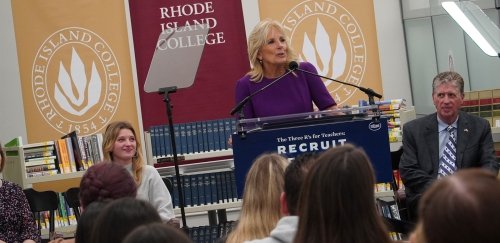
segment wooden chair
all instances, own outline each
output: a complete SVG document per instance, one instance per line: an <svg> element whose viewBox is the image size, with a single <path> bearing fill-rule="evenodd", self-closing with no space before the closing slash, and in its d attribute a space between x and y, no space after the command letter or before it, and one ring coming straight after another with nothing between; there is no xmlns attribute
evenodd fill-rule
<svg viewBox="0 0 500 243"><path fill-rule="evenodd" d="M69 207L71 207L73 210L77 221L77 223L80 217L80 207L79 192L79 188L77 187L73 187L64 192L63 193L64 198Z"/></svg>
<svg viewBox="0 0 500 243"><path fill-rule="evenodd" d="M41 212L49 211L49 240L53 239L55 235L55 211L58 210L59 202L57 193L53 191L49 191L39 192L33 189L29 188L30 189L24 189L23 191L25 194L32 212L36 221L38 222L38 228L41 233L41 226L40 221L42 220L41 216ZM44 242L44 239L41 240Z"/></svg>

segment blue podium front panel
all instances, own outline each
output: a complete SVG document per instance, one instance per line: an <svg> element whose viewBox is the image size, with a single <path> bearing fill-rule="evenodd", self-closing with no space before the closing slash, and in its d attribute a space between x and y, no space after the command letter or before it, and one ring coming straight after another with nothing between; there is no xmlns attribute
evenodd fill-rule
<svg viewBox="0 0 500 243"><path fill-rule="evenodd" d="M363 148L371 161L376 173L377 182L392 182L392 173L387 121L385 118L381 118L379 122L375 122L370 119L364 120L356 120L341 122L322 124L317 124L248 132L243 136L236 134L232 135L235 172L239 197L242 197L245 179L246 175L254 160L261 154L267 152L276 152L289 158L293 158L302 153L318 151L323 151L333 147L349 143Z"/></svg>

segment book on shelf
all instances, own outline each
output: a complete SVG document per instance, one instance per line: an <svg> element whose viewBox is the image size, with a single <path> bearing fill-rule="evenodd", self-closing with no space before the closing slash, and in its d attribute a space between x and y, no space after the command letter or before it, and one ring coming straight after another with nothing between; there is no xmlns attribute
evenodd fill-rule
<svg viewBox="0 0 500 243"><path fill-rule="evenodd" d="M79 145L77 145L80 152L81 160L81 165L80 170L85 170L89 168L88 159L88 155L85 149L84 138L82 137L78 137L77 140L78 140L77 143Z"/></svg>
<svg viewBox="0 0 500 243"><path fill-rule="evenodd" d="M28 173L44 171L53 170L53 169L58 170L58 168L55 163L50 163L52 164L46 164L31 166L26 165L26 172Z"/></svg>
<svg viewBox="0 0 500 243"><path fill-rule="evenodd" d="M68 154L70 169L71 172L76 172L76 160L74 155L74 151L75 151L72 144L71 140L69 137L65 137L67 138L64 138L66 142L66 145Z"/></svg>
<svg viewBox="0 0 500 243"><path fill-rule="evenodd" d="M49 176L58 174L60 172L56 169L52 169L50 170L34 172L27 172L26 175L28 178L32 177L45 176Z"/></svg>
<svg viewBox="0 0 500 243"><path fill-rule="evenodd" d="M56 139L57 145L57 150L59 154L59 166L61 169L61 173L71 173L71 169L70 162L69 153L66 142L66 139L58 139L57 141Z"/></svg>
<svg viewBox="0 0 500 243"><path fill-rule="evenodd" d="M42 165L51 164L55 164L56 158L58 157L54 156L45 156L43 157L33 158L25 159L25 165L26 167Z"/></svg>
<svg viewBox="0 0 500 243"><path fill-rule="evenodd" d="M479 91L479 116L485 119L489 122L491 127L493 125L492 118L492 104L493 94L492 90L482 90L484 91Z"/></svg>
<svg viewBox="0 0 500 243"><path fill-rule="evenodd" d="M470 91L469 94L470 99L469 101L468 112L471 114L479 116L479 92L477 91Z"/></svg>
<svg viewBox="0 0 500 243"><path fill-rule="evenodd" d="M85 168L82 161L82 152L80 148L79 141L76 131L73 131L63 136L62 138L67 139L66 141L68 145L68 150L71 151L70 156L70 160L73 159L71 162L71 167L73 172L85 170Z"/></svg>
<svg viewBox="0 0 500 243"><path fill-rule="evenodd" d="M500 127L500 89L494 89L492 92L492 121L493 119L492 126L495 127Z"/></svg>

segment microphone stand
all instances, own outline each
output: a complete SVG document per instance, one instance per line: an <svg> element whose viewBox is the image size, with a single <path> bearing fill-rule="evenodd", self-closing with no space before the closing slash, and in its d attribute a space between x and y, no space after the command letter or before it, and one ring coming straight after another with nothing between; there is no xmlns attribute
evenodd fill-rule
<svg viewBox="0 0 500 243"><path fill-rule="evenodd" d="M383 96L377 93L373 90L371 88L367 88L359 86L356 85L331 78L318 74L305 70L301 69L297 67L296 70L313 75L326 79L333 81L350 86L354 87L360 90L366 94L367 94L369 100L369 104L371 105L375 105L374 97L381 98Z"/></svg>
<svg viewBox="0 0 500 243"><path fill-rule="evenodd" d="M175 135L172 115L172 108L171 101L169 95L171 93L175 93L178 87L174 86L173 87L159 88L159 94L164 95L163 100L166 104L166 108L168 120L170 137L171 141L175 174L178 187L177 188L179 196L179 204L181 212L181 216L183 227L184 232L188 233L188 227L186 221L185 209L184 200L183 189L183 185L181 181L178 162L177 152L176 148Z"/></svg>
<svg viewBox="0 0 500 243"><path fill-rule="evenodd" d="M245 119L244 118L243 108L250 100L250 99L256 95L274 84L280 80L287 75L294 71L293 69L287 69L287 72L277 78L265 86L256 91L256 92L252 93L239 102L231 111L230 114L232 117L235 113L239 112L239 120ZM240 123L239 125L239 129L238 133L243 139L245 136L245 132L243 127Z"/></svg>
<svg viewBox="0 0 500 243"><path fill-rule="evenodd" d="M315 73L305 70L299 68L297 63L292 61L289 65L290 70L296 70L309 74L333 81L350 86L354 87L360 90L365 93L368 97L369 103L369 105L375 105L374 97L381 98L383 97L370 88L367 88L363 87L353 84L345 82L328 77ZM378 108L373 108L372 111L376 115L372 118L374 122L379 122L380 114Z"/></svg>

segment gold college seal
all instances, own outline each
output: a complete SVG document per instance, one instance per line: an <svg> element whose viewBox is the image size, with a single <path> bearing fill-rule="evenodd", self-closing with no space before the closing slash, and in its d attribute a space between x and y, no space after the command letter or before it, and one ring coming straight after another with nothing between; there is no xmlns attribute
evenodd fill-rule
<svg viewBox="0 0 500 243"><path fill-rule="evenodd" d="M76 130L79 135L86 135L95 133L108 124L118 107L121 91L121 79L120 68L113 52L107 43L94 32L80 27L69 27L57 31L48 37L40 47L35 57L32 70L32 86L33 96L39 111L47 123L63 134Z"/></svg>

